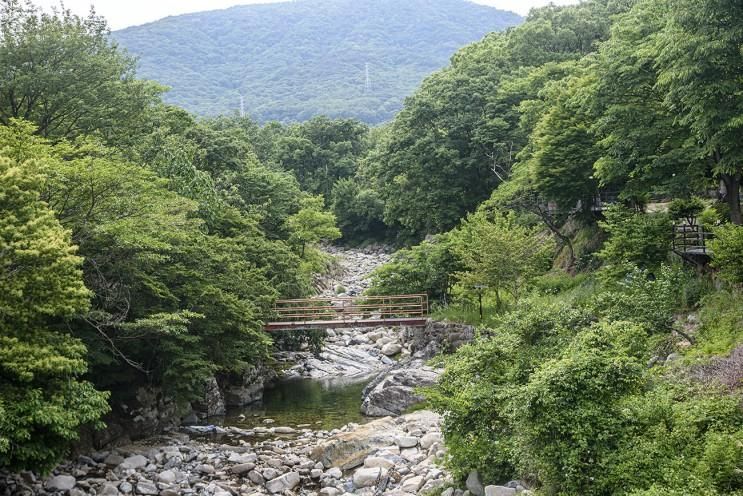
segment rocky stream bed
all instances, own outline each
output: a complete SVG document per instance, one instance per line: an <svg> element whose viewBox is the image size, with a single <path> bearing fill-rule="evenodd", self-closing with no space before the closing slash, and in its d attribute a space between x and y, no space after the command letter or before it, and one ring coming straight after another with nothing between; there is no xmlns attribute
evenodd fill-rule
<svg viewBox="0 0 743 496"><path fill-rule="evenodd" d="M176 496L255 496L277 494L317 496L338 496L354 494L364 496L427 494L438 492L446 496L505 496L525 491L516 481L504 486L483 486L476 473L470 474L465 488L458 488L440 463L447 454L441 436L439 415L428 411L403 413L420 400L415 388L435 383L440 371L426 365L426 360L443 351L450 351L472 338L473 330L466 326L432 322L424 329L345 329L331 332L319 357L307 352L285 353L276 358L291 364L281 381L298 380L326 381L341 378L367 384L358 400L340 408L353 408L360 421L332 428L322 428L323 420L284 424L260 414L241 413L217 425L188 425L168 428L164 434L123 446L96 451L61 464L46 478L32 473L0 474L0 495L95 495L104 496L135 495ZM367 275L389 257L382 249L354 250L334 249L343 269L326 284L328 295L335 294L335 288L342 285L349 294L359 294L368 286ZM260 397L256 384L264 385L260 377L246 386L256 398Z"/></svg>

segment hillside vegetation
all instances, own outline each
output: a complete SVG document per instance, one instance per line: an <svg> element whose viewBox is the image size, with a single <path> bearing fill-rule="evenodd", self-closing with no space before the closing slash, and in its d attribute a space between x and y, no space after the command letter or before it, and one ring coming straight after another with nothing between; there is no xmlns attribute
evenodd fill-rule
<svg viewBox="0 0 743 496"><path fill-rule="evenodd" d="M172 88L165 100L201 115L229 114L239 110L241 93L245 100L246 113L258 120L301 121L320 114L336 117L353 117L368 123L387 122L400 108L404 99L416 88L424 77L444 66L454 51L492 31L501 30L522 22L518 15L462 0L302 0L285 3L241 6L228 9L167 18L156 22L115 32L113 37L139 59L139 76L155 80ZM369 66L371 89L365 89L365 64Z"/></svg>
<svg viewBox="0 0 743 496"><path fill-rule="evenodd" d="M162 100L162 87L136 77L134 60L109 42L105 20L68 14L44 15L18 1L4 2L0 27L0 414L0 468L48 470L66 454L83 426L95 425L110 408L143 384L160 387L186 411L205 394L205 383L241 374L267 359L276 345L261 328L277 298L312 295L312 279L328 266L317 244L342 238L346 243L388 242L401 248L373 274L371 294L428 294L438 316L477 325L476 341L439 360L446 369L437 385L427 390L428 406L442 413L447 455L439 460L462 483L480 478L486 485L518 480L539 496L714 496L743 494L743 227L740 200L743 159L743 11L738 0L590 0L574 6L536 8L519 27L490 35L456 52L450 65L427 78L388 125L372 128L356 120L315 116L300 124L262 123L239 117L200 119ZM676 244L676 227L697 234L692 252Z"/></svg>

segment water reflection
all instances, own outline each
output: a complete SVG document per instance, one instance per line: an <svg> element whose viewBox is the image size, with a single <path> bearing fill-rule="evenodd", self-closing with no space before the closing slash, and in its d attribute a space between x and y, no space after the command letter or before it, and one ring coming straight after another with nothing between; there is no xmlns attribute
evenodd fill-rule
<svg viewBox="0 0 743 496"><path fill-rule="evenodd" d="M246 407L230 409L223 424L247 428L261 425L264 419L269 418L274 420L274 426L304 426L316 429L334 429L351 422L364 423L371 419L360 414L361 394L370 377L361 378L336 378L331 380L299 379L286 380L265 391L263 401Z"/></svg>

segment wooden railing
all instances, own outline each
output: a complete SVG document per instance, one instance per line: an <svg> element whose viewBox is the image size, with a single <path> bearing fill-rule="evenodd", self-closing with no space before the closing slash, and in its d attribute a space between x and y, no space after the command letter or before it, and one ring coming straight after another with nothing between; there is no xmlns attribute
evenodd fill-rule
<svg viewBox="0 0 743 496"><path fill-rule="evenodd" d="M365 327L381 325L422 325L427 320L429 309L427 295L396 295L394 296L375 296L320 298L285 300L278 300L274 308L275 320L266 325L266 330L307 329L351 327Z"/></svg>
<svg viewBox="0 0 743 496"><path fill-rule="evenodd" d="M705 230L704 226L696 224L678 224L673 226L673 251L682 255L700 255L711 256L711 252L706 244L713 236L711 232Z"/></svg>

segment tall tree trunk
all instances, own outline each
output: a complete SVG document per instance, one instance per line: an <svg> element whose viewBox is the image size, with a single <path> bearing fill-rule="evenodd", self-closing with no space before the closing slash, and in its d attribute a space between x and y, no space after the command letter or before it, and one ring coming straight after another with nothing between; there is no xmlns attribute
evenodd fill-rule
<svg viewBox="0 0 743 496"><path fill-rule="evenodd" d="M725 188L725 196L730 212L730 219L733 224L739 225L743 225L743 216L741 212L740 199L741 173L737 173L735 174L723 174L720 176Z"/></svg>

